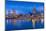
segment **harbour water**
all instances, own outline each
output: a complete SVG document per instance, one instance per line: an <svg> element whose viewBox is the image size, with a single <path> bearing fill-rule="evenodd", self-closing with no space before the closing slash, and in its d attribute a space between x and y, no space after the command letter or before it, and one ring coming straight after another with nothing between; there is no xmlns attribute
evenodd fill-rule
<svg viewBox="0 0 46 31"><path fill-rule="evenodd" d="M35 22L35 26L34 24L35 28L33 28L33 25L31 19L30 21L26 20L16 20L16 22L10 22L14 20L10 19L7 19L9 20L6 20L6 30L19 30L28 29L32 29L44 28L44 23L41 23L41 21L37 22Z"/></svg>

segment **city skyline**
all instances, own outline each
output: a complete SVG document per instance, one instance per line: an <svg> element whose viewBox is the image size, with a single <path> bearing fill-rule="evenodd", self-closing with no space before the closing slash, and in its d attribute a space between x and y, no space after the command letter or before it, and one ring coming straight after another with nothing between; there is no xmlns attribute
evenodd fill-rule
<svg viewBox="0 0 46 31"><path fill-rule="evenodd" d="M6 1L5 5L6 4L5 8L6 6L6 11L4 12L6 12L5 16L6 26L6 30L17 30L30 29L38 29L36 28L40 29L38 28L44 28L44 3L42 2L43 3L37 2L30 2L18 1Z"/></svg>

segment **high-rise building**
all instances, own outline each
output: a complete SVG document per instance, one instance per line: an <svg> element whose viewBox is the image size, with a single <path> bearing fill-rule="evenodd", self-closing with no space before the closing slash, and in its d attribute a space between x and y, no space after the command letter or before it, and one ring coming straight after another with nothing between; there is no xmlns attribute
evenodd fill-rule
<svg viewBox="0 0 46 31"><path fill-rule="evenodd" d="M12 16L15 16L16 14L16 13L15 9L12 9Z"/></svg>

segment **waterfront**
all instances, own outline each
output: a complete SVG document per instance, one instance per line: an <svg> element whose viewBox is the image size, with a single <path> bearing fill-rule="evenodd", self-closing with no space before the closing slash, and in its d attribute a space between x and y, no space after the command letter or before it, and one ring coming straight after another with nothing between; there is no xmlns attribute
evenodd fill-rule
<svg viewBox="0 0 46 31"><path fill-rule="evenodd" d="M6 11L5 18L5 22L6 26L5 24L6 30L18 30L31 29L37 29L44 28L44 3L36 2L25 2L21 1L23 2L19 1L14 1L16 2L12 1L14 2L9 1L7 2L6 3Z"/></svg>
<svg viewBox="0 0 46 31"><path fill-rule="evenodd" d="M37 29L37 28L44 28L44 23L38 22L38 23L36 22L34 26L35 26L35 28L33 28L33 24L32 24L32 21L27 21L27 20L16 20L16 23L15 24L13 24L9 22L7 23L6 21L6 28L7 30L21 30L22 29L23 30L23 29ZM7 21L7 20L6 20Z"/></svg>

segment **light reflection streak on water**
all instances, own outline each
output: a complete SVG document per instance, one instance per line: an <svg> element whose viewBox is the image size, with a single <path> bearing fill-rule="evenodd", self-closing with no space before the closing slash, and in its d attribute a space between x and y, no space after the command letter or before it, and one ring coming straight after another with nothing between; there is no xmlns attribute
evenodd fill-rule
<svg viewBox="0 0 46 31"><path fill-rule="evenodd" d="M27 20L15 20L17 24L18 23L25 22L30 22ZM7 24L13 22L14 19L7 19L6 22Z"/></svg>
<svg viewBox="0 0 46 31"><path fill-rule="evenodd" d="M32 25L31 21L25 20L16 20L16 23L12 25L18 26L16 27L19 28L23 26L23 24L25 28L26 26L29 27L29 26L32 27ZM7 19L9 20L6 20L7 25L13 24L10 22L14 21L11 19ZM37 24L40 26L42 25L39 25L40 23ZM43 26L43 23L42 24Z"/></svg>
<svg viewBox="0 0 46 31"><path fill-rule="evenodd" d="M27 24L28 26L28 22L30 26L31 24L30 25L31 22L27 20L16 20L16 23L14 25L18 27L20 27L25 24L26 25ZM13 24L11 23L12 21L12 19L8 19L8 21L7 25L9 24ZM6 19L6 21L7 21L7 20Z"/></svg>

